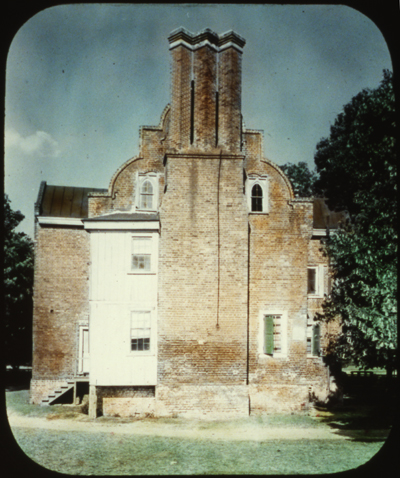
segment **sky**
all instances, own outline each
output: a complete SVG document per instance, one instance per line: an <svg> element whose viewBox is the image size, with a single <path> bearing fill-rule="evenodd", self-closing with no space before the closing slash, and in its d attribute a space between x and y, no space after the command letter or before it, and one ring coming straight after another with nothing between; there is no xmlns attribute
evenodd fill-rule
<svg viewBox="0 0 400 478"><path fill-rule="evenodd" d="M347 6L332 5L148 4L74 4L55 6L41 11L29 19L17 32L10 46L6 64L4 189L11 200L11 207L26 216L18 229L34 237L34 207L41 180L53 185L107 188L114 172L125 162L139 153L139 129L141 125L158 125L164 108L170 101L170 60L168 34L181 26L193 33L209 28L219 34L233 30L246 39L242 68L242 112L246 128L264 131L264 156L279 165L304 161L313 169L316 146L320 139L328 136L335 119L352 97L365 88L376 88L382 79L383 69L392 70L391 57L383 35L373 21L363 14Z"/></svg>

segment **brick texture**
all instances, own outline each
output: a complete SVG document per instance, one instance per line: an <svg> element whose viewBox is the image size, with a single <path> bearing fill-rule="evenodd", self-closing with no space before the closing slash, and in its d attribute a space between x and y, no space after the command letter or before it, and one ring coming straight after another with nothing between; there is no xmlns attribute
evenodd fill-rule
<svg viewBox="0 0 400 478"><path fill-rule="evenodd" d="M313 236L313 202L308 199L295 199L289 181L276 165L264 157L262 132L244 129L241 114L241 49L228 46L219 50L217 36L208 35L209 41L195 46L193 37L186 35L186 43L176 43L171 50L171 105L164 109L159 126L143 126L140 131L140 151L138 156L125 162L112 176L107 193L93 193L89 199L89 217L118 212L135 210L138 173L158 172L160 229L158 283L157 385L153 387L97 387L97 404L105 415L133 416L154 415L240 416L268 412L301 410L308 406L311 394L326 399L330 390L329 375L322 358L307 355L307 320L321 309L323 298L312 298L307 295L307 266L328 266L321 240ZM78 323L88 319L89 235L83 228L38 226L36 257L34 315L34 350L32 398L37 401L60 381L74 377L76 367ZM286 336L287 354L281 357L265 354L262 347L262 312L273 311L284 314L287 320ZM268 177L268 213L249 213L245 193L245 178L251 175ZM338 331L337 323L322 327L322 349ZM194 79L194 111L192 106L191 83ZM323 288L328 291L328 274Z"/></svg>
<svg viewBox="0 0 400 478"><path fill-rule="evenodd" d="M72 379L76 373L76 366L78 334L78 322L83 321L88 321L89 307L88 301L89 257L89 243L87 234L84 230L65 228L41 227L37 232L36 240L34 301L33 324L33 347L32 396L35 401L44 396L47 391L41 386L40 381Z"/></svg>

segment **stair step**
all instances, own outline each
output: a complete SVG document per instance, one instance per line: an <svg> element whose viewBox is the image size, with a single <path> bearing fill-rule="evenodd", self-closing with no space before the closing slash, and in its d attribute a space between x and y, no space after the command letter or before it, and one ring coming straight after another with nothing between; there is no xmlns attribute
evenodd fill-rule
<svg viewBox="0 0 400 478"><path fill-rule="evenodd" d="M75 386L75 381L68 380L67 382L66 380L66 385L60 385L58 389L49 394L46 399L42 399L40 405L49 405L58 398Z"/></svg>

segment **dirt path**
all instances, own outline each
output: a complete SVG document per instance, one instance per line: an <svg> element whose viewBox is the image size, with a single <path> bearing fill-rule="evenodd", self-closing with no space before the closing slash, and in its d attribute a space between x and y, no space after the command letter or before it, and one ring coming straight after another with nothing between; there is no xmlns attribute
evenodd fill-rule
<svg viewBox="0 0 400 478"><path fill-rule="evenodd" d="M38 417L27 417L10 412L9 417L10 427L27 428L38 428L61 431L100 432L108 434L130 434L165 437L206 439L210 440L255 441L262 441L274 439L283 439L298 440L305 439L309 440L315 439L344 440L343 436L336 434L327 427L309 428L264 427L259 424L250 421L236 423L231 425L227 422L219 422L207 427L200 421L191 420L186 421L180 420L176 423L163 423L157 420L143 420L121 423L112 423L99 420L91 420L87 417L69 419Z"/></svg>

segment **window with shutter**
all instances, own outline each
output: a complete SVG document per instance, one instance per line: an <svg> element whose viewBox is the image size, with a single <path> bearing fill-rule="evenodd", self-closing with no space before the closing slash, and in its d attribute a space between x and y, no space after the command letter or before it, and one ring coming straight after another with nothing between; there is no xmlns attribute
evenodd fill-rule
<svg viewBox="0 0 400 478"><path fill-rule="evenodd" d="M321 355L320 346L320 323L315 323L312 319L308 319L307 328L307 355L310 357L317 357Z"/></svg>
<svg viewBox="0 0 400 478"><path fill-rule="evenodd" d="M264 318L265 344L265 353L269 355L280 354L282 351L282 315L266 315Z"/></svg>
<svg viewBox="0 0 400 478"><path fill-rule="evenodd" d="M312 340L312 355L315 356L320 356L320 325L316 323L313 327Z"/></svg>
<svg viewBox="0 0 400 478"><path fill-rule="evenodd" d="M276 358L286 358L287 356L288 343L287 322L287 312L274 309L266 310L259 310L259 321L258 350L261 357L270 356Z"/></svg>
<svg viewBox="0 0 400 478"><path fill-rule="evenodd" d="M265 316L264 320L265 340L265 353L267 354L272 355L274 350L274 320L273 316L269 315Z"/></svg>

